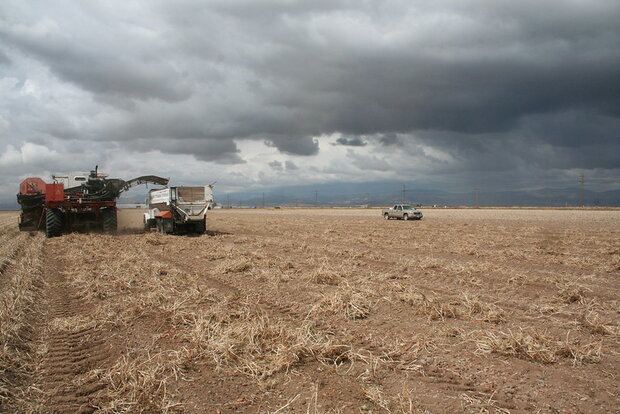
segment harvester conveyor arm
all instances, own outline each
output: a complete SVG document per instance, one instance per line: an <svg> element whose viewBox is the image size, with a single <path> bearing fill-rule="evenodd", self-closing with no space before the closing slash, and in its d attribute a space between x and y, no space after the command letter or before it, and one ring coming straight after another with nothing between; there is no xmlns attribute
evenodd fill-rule
<svg viewBox="0 0 620 414"><path fill-rule="evenodd" d="M150 183L162 185L167 185L170 179L151 175L148 176L143 176L132 179L128 181L124 182L123 186L120 190L120 192L126 191L135 186L143 184Z"/></svg>

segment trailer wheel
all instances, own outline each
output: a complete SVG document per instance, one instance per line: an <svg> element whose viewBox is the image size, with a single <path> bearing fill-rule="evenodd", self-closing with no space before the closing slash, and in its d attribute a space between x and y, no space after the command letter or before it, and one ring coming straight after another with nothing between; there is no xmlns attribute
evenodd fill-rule
<svg viewBox="0 0 620 414"><path fill-rule="evenodd" d="M101 213L102 221L102 225L104 233L112 234L116 233L117 229L117 211L115 207L110 207L102 210Z"/></svg>
<svg viewBox="0 0 620 414"><path fill-rule="evenodd" d="M46 211L46 225L45 232L47 238L57 237L61 235L63 226L63 214L60 210L53 208L48 208Z"/></svg>
<svg viewBox="0 0 620 414"><path fill-rule="evenodd" d="M206 219L194 225L194 232L198 234L204 234L206 231Z"/></svg>

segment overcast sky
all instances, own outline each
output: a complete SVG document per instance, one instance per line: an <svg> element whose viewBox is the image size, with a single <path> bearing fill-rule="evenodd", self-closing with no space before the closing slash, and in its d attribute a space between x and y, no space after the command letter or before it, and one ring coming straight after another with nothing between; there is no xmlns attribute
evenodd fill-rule
<svg viewBox="0 0 620 414"><path fill-rule="evenodd" d="M290 0L146 1L43 1L1 0L0 5L0 200L14 199L20 180L28 176L48 177L51 172L89 170L96 164L113 176L127 179L144 174L170 176L178 185L217 181L220 192L299 184L396 180L455 191L575 186L582 172L590 190L620 189L620 2L616 0L482 0L384 1Z"/></svg>

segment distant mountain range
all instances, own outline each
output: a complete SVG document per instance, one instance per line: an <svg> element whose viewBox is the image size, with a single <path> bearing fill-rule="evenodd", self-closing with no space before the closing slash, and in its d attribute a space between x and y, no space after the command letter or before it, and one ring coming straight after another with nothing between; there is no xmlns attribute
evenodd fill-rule
<svg viewBox="0 0 620 414"><path fill-rule="evenodd" d="M334 183L273 188L262 191L221 192L215 187L216 202L222 206L263 206L263 193L265 206L356 206L360 205L383 206L403 202L403 182L371 182L369 183ZM451 192L418 187L405 183L405 199L412 204L450 206L530 206L559 207L579 205L579 188L546 188L531 190L479 191L476 195L473 191L465 192ZM584 190L584 200L586 206L620 206L620 190L599 192ZM143 203L146 191L135 190L120 199L121 203ZM17 202L5 201L0 203L0 209L19 209Z"/></svg>
<svg viewBox="0 0 620 414"><path fill-rule="evenodd" d="M320 185L284 187L264 191L264 202L266 206L354 206L358 205L383 206L403 202L403 183L395 183L375 182L373 183L333 183ZM476 194L472 192L450 192L438 190L417 188L406 184L404 197L410 204L460 206L560 206L579 206L579 188L552 189L548 188L532 190L480 191ZM220 205L247 206L255 206L259 207L263 205L263 192L254 191L250 192L218 193L216 188L216 200ZM620 206L620 190L597 192L584 190L584 201L586 206Z"/></svg>

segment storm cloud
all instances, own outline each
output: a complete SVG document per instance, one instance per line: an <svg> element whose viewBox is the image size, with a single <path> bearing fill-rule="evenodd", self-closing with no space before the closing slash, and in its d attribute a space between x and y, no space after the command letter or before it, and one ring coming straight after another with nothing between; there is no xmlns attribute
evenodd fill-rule
<svg viewBox="0 0 620 414"><path fill-rule="evenodd" d="M524 176L519 185L567 185L582 169L602 188L618 187L620 170L620 5L616 0L521 2L487 0L391 1L374 2L340 1L158 1L74 3L6 0L0 6L0 137L0 155L10 156L29 143L45 146L61 154L68 148L88 146L113 158L115 154L187 156L212 167L218 164L238 180L233 185L255 184L279 170L270 163L277 154L293 157L285 167L301 181L358 180L361 172L369 179L389 178L390 169L439 182L461 180L465 186L494 170L507 178L499 187L516 183L509 177ZM563 177L548 182L547 176Z"/></svg>
<svg viewBox="0 0 620 414"><path fill-rule="evenodd" d="M365 141L360 137L348 137L342 136L336 140L335 145L353 146L362 147L367 145L367 142Z"/></svg>

